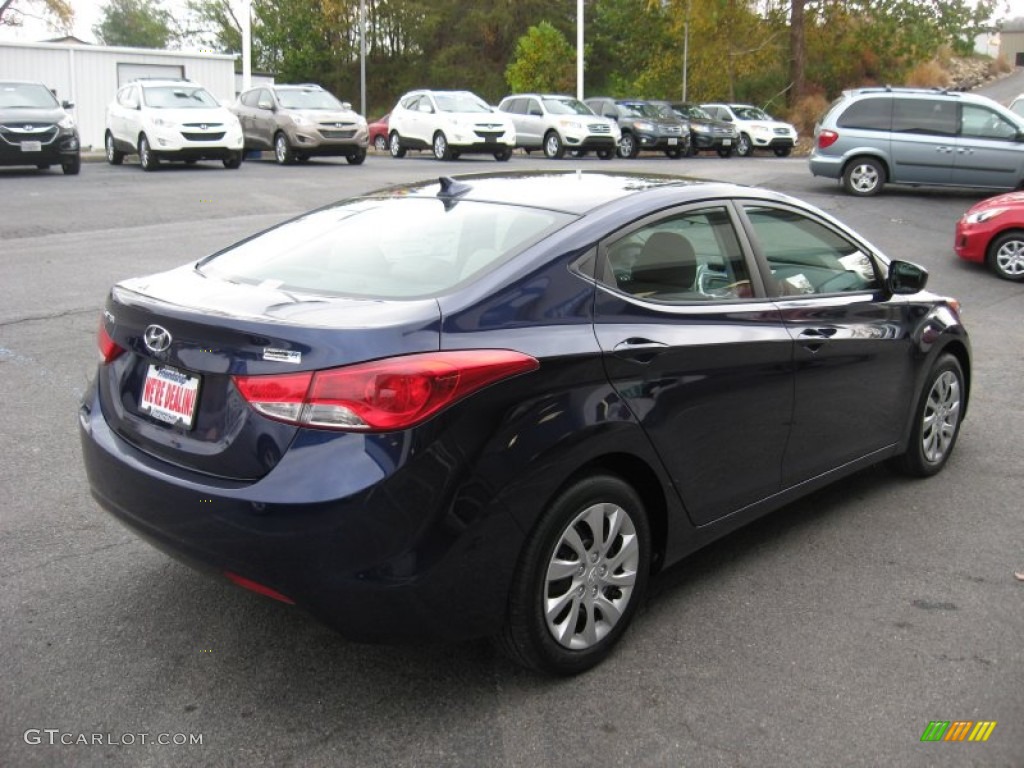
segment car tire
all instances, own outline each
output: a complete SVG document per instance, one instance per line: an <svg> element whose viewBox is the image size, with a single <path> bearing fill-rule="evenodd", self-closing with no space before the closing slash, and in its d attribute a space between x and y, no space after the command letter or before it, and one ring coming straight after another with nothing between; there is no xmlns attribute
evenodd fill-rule
<svg viewBox="0 0 1024 768"><path fill-rule="evenodd" d="M500 162L507 162L512 156L512 148L506 148L493 153L494 158ZM457 159L458 155L457 153L452 153L453 159Z"/></svg>
<svg viewBox="0 0 1024 768"><path fill-rule="evenodd" d="M732 157L734 153L734 147L721 147L717 149L717 153L720 158L727 159Z"/></svg>
<svg viewBox="0 0 1024 768"><path fill-rule="evenodd" d="M926 379L915 406L912 429L906 451L893 459L892 465L902 473L917 477L929 477L941 471L952 452L959 434L966 394L965 379L960 363L952 354L944 353L938 359Z"/></svg>
<svg viewBox="0 0 1024 768"><path fill-rule="evenodd" d="M876 195L881 191L886 179L885 170L880 161L870 157L859 157L850 161L844 170L842 180L844 188L849 194L866 197Z"/></svg>
<svg viewBox="0 0 1024 768"><path fill-rule="evenodd" d="M274 152L277 163L281 165L289 165L295 163L295 154L286 136L283 132L278 132L274 138Z"/></svg>
<svg viewBox="0 0 1024 768"><path fill-rule="evenodd" d="M641 498L629 484L614 475L596 474L578 480L556 496L541 517L523 549L510 592L506 621L499 639L501 647L515 662L539 671L570 676L587 670L603 660L622 636L643 597L650 571L652 543L649 525ZM606 542L606 530L612 534Z"/></svg>
<svg viewBox="0 0 1024 768"><path fill-rule="evenodd" d="M565 153L565 147L557 131L552 130L545 135L543 147L545 156L550 159L562 159Z"/></svg>
<svg viewBox="0 0 1024 768"><path fill-rule="evenodd" d="M683 149L677 148L675 149L665 150L665 155L671 159L678 159L684 156L685 153Z"/></svg>
<svg viewBox="0 0 1024 768"><path fill-rule="evenodd" d="M37 170L41 170L45 171L50 169L50 164L45 163L41 163L36 165Z"/></svg>
<svg viewBox="0 0 1024 768"><path fill-rule="evenodd" d="M777 147L773 150L776 157L784 158L790 156L792 152L792 147Z"/></svg>
<svg viewBox="0 0 1024 768"><path fill-rule="evenodd" d="M993 240L988 249L987 262L990 268L995 274L1004 279L1014 281L1024 281L1024 231L1014 230L1002 234Z"/></svg>
<svg viewBox="0 0 1024 768"><path fill-rule="evenodd" d="M138 147L139 163L143 171L148 172L154 171L158 169L160 164L160 160L152 150L147 136L143 133L140 137Z"/></svg>
<svg viewBox="0 0 1024 768"><path fill-rule="evenodd" d="M77 156L69 161L62 163L62 170L65 175L78 175L80 172L81 164L81 160L80 156Z"/></svg>
<svg viewBox="0 0 1024 768"><path fill-rule="evenodd" d="M365 161L367 154L366 149L361 149L354 153L347 155L346 158L347 162L352 165L361 165Z"/></svg>
<svg viewBox="0 0 1024 768"><path fill-rule="evenodd" d="M690 142L686 148L686 153L685 153L687 157L694 157L699 154L699 150L697 144L696 138L691 136Z"/></svg>
<svg viewBox="0 0 1024 768"><path fill-rule="evenodd" d="M233 170L240 168L243 161L244 152L240 150L232 153L229 157L224 158L222 162L225 168Z"/></svg>
<svg viewBox="0 0 1024 768"><path fill-rule="evenodd" d="M596 152L599 159L604 160L610 160L614 158L615 154L614 150L608 149L601 149Z"/></svg>
<svg viewBox="0 0 1024 768"><path fill-rule="evenodd" d="M753 145L748 135L744 133L741 133L737 140L735 151L736 154L741 157L749 157L753 152Z"/></svg>
<svg viewBox="0 0 1024 768"><path fill-rule="evenodd" d="M124 157L124 152L117 150L112 134L108 132L105 137L105 151L107 162L111 165L122 165Z"/></svg>
<svg viewBox="0 0 1024 768"><path fill-rule="evenodd" d="M633 159L639 154L639 145L635 137L630 133L624 132L620 140L618 153L622 158Z"/></svg>
<svg viewBox="0 0 1024 768"><path fill-rule="evenodd" d="M388 150L388 139L384 134L380 134L374 138L374 147L376 151L380 152L384 152Z"/></svg>
<svg viewBox="0 0 1024 768"><path fill-rule="evenodd" d="M400 136L396 131L391 131L389 138L389 149L390 153L393 158L403 158L406 156L407 150L403 145L402 147Z"/></svg>
<svg viewBox="0 0 1024 768"><path fill-rule="evenodd" d="M452 152L445 135L442 131L437 131L434 135L432 141L432 148L435 159L442 161L449 161L453 159Z"/></svg>

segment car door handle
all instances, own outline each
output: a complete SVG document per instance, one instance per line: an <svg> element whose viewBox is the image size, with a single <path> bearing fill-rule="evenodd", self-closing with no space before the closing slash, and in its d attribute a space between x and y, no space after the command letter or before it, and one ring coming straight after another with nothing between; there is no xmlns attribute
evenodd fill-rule
<svg viewBox="0 0 1024 768"><path fill-rule="evenodd" d="M952 153L954 148L949 146L937 146L935 151L940 153L944 152L948 154Z"/></svg>
<svg viewBox="0 0 1024 768"><path fill-rule="evenodd" d="M835 335L837 332L837 328L806 328L800 331L799 336L804 338L827 339Z"/></svg>
<svg viewBox="0 0 1024 768"><path fill-rule="evenodd" d="M669 348L669 344L642 337L630 337L616 344L612 350L613 354L619 357L643 363L649 362L659 354Z"/></svg>

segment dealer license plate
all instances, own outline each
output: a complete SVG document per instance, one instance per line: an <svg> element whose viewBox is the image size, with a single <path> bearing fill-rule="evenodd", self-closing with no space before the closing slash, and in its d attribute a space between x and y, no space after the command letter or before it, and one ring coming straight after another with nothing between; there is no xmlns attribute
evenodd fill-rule
<svg viewBox="0 0 1024 768"><path fill-rule="evenodd" d="M731 146L731 142L732 143L731 139L724 139L722 142L723 146Z"/></svg>
<svg viewBox="0 0 1024 768"><path fill-rule="evenodd" d="M40 152L42 148L42 145L40 141L21 141L21 151L26 152Z"/></svg>
<svg viewBox="0 0 1024 768"><path fill-rule="evenodd" d="M200 379L171 367L162 365L150 365L143 386L139 409L156 419L170 424L183 425L189 430L193 425L197 404Z"/></svg>
<svg viewBox="0 0 1024 768"><path fill-rule="evenodd" d="M674 146L678 144L678 139L676 138L669 138L668 141L668 145L670 146Z"/></svg>

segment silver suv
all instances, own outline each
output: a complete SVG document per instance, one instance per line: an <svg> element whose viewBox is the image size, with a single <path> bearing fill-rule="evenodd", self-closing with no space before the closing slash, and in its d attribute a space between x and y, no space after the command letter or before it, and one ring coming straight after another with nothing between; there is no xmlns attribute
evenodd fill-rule
<svg viewBox="0 0 1024 768"><path fill-rule="evenodd" d="M547 94L514 94L503 98L498 109L507 114L514 124L517 147L523 148L528 153L534 150L542 150L547 158L562 159L566 150L581 153L594 150L601 159L611 159L615 155L621 135L619 127L613 120L598 116L585 104L571 96Z"/></svg>
<svg viewBox="0 0 1024 768"><path fill-rule="evenodd" d="M859 88L844 92L815 128L815 144L809 159L811 174L840 180L848 193L861 196L877 195L885 183L917 185L943 185L1016 190L1024 181L1024 120L992 100L978 95L933 89L887 88Z"/></svg>
<svg viewBox="0 0 1024 768"><path fill-rule="evenodd" d="M241 93L232 110L239 117L245 137L246 150L273 150L278 164L289 164L297 160L301 162L313 156L344 156L350 164L359 165L365 160L369 139L366 119L353 111L349 103L340 101L328 91L315 84L288 85L277 84L257 86Z"/></svg>

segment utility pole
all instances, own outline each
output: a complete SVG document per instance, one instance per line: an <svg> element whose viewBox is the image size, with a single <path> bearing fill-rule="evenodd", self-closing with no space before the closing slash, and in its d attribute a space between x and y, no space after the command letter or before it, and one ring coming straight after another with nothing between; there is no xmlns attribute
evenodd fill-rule
<svg viewBox="0 0 1024 768"><path fill-rule="evenodd" d="M577 65L576 80L577 89L576 97L581 101L584 97L584 4L583 0L577 0Z"/></svg>

